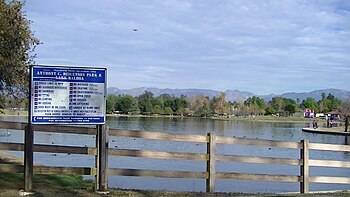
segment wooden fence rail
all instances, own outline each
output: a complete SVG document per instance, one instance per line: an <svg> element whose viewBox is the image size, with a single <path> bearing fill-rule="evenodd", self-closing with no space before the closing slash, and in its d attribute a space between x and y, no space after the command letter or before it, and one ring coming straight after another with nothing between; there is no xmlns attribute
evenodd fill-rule
<svg viewBox="0 0 350 197"><path fill-rule="evenodd" d="M51 145L35 144L33 147L33 151L36 152L54 153L58 153L77 154L81 154L96 155L96 148L86 147L66 146ZM22 151L24 151L24 144L20 143L8 143L0 142L0 150Z"/></svg>
<svg viewBox="0 0 350 197"><path fill-rule="evenodd" d="M108 154L112 156L118 156L135 157L139 157L157 159L162 159L183 160L202 160L207 161L208 159L208 154L187 153L171 152L150 151L139 150L119 149L108 149Z"/></svg>
<svg viewBox="0 0 350 197"><path fill-rule="evenodd" d="M34 174L58 174L77 175L96 175L96 168L84 167L58 167L40 166L34 166ZM0 164L0 173L24 173L24 167L23 165L11 164Z"/></svg>
<svg viewBox="0 0 350 197"><path fill-rule="evenodd" d="M190 135L181 135L157 132L151 132L111 129L101 125L96 128L87 127L35 125L32 129L36 132L64 133L90 135L96 135L96 147L86 147L36 144L33 147L33 152L83 154L96 156L96 163L95 167L65 167L33 166L34 174L67 174L90 175L96 176L96 188L103 190L107 190L107 176L135 176L169 178L179 178L206 179L206 192L215 192L215 185L216 179L228 179L258 181L291 182L300 183L300 193L308 193L309 189L309 183L325 183L350 184L350 177L309 176L310 167L314 166L323 167L350 168L350 162L329 160L320 160L310 159L310 150L333 151L341 151L350 152L350 146L329 144L311 143L307 140L295 142L225 137L217 136L213 133L208 133L208 136ZM206 162L207 168L205 172L187 171L170 171L158 170L130 169L108 168L108 156L137 157L156 159L177 160L193 160ZM176 152L155 151L111 148L108 147L109 136L127 138L141 138L139 139L170 141L186 143L202 143L207 145L206 153ZM216 167L215 165L217 161L226 162L235 162L261 164L300 166L300 175L294 176L279 174L250 174L226 172L216 172ZM224 155L216 153L216 144L220 144L246 146L271 147L286 149L296 149L300 151L300 158L286 158L254 156L234 155ZM26 127L27 123L7 122L0 122L0 129L21 130L23 131ZM24 151L25 146L21 143L14 143L2 142L0 145L0 150ZM0 172L24 172L23 165L7 164L0 164Z"/></svg>
<svg viewBox="0 0 350 197"><path fill-rule="evenodd" d="M109 136L122 137L126 137L139 138L153 140L158 140L177 141L182 142L203 143L207 143L208 141L208 137L204 136L194 135L181 135L165 133L157 132L149 132L141 131L143 132L137 131L127 130L109 129Z"/></svg>

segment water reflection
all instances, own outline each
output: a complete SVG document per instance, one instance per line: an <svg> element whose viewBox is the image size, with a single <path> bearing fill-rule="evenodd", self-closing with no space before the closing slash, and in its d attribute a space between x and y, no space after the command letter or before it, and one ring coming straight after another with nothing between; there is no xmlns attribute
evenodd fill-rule
<svg viewBox="0 0 350 197"><path fill-rule="evenodd" d="M106 123L109 127L117 129L138 130L182 134L205 135L209 132L214 132L220 136L289 141L298 142L303 139L308 139L313 143L349 144L349 137L314 134L301 132L301 128L306 127L305 123L256 122L250 121L229 121L193 118L150 118L140 117L136 118L118 117L108 117ZM205 180L181 179L165 179L134 177L109 177L109 187L144 189L156 189L182 191L204 191ZM136 149L160 151L206 153L206 143L190 143L163 141L146 140L135 138L120 138L110 137L109 148ZM182 161L119 157L109 157L109 167L114 168L158 169L186 171L205 171L205 162L199 161ZM298 184L290 183L281 183L261 182L257 183L250 181L237 181L217 180L217 191L244 192L285 192L298 191ZM299 158L299 150L263 147L228 145L217 144L217 154L224 154L292 158ZM229 172L278 173L289 175L297 175L299 168L295 166L217 162L217 172ZM55 156L44 153L35 153L34 161L44 165L94 167L94 156L59 154ZM85 146L93 147L95 143L94 136L84 135L45 133L36 132L35 137L35 143L46 144ZM310 151L310 158L332 160L349 161L350 157L349 152L314 151ZM312 168L312 175L341 176L350 176L349 169L319 168ZM23 142L24 134L23 132L9 130L12 134L7 137L0 137L0 142ZM313 190L334 190L349 189L347 185L311 184ZM26 122L26 117L12 117L0 116L0 120ZM23 156L22 152L10 152L15 155ZM0 133L7 133L7 130L0 130Z"/></svg>

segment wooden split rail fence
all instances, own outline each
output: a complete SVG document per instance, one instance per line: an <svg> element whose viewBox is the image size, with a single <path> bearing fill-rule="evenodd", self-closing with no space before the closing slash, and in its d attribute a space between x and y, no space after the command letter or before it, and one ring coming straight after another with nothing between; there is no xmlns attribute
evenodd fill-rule
<svg viewBox="0 0 350 197"><path fill-rule="evenodd" d="M39 125L35 125L33 129L35 131L55 133L68 133L90 135L96 135L96 147L56 146L58 145L34 145L33 152L65 153L78 154L96 155L96 162L95 167L63 167L33 166L34 174L63 174L86 175L94 175L96 178L96 187L103 191L107 190L107 176L136 176L170 178L181 178L206 179L206 192L215 192L215 179L226 179L260 181L289 182L300 183L300 193L309 193L309 183L350 184L350 177L309 176L310 166L327 167L350 168L350 162L327 160L317 160L309 159L309 150L338 151L350 152L350 146L346 145L337 145L329 144L311 143L307 140L295 142L252 139L234 138L218 136L209 132L207 136L191 135L179 135L164 133L110 129L105 126L94 128L66 126ZM205 172L175 171L151 170L108 168L108 156L138 157L158 159L181 160L197 160L206 162L207 168ZM207 144L207 150L206 154L175 152L167 152L140 150L108 148L108 136L132 138L139 138L151 140L160 140ZM285 165L300 166L300 175L298 176L267 174L253 174L220 172L216 172L216 161ZM222 155L216 154L215 148L217 144L226 144L247 146L270 147L290 149L299 149L300 153L300 157L295 159L287 158L263 157L235 155ZM9 122L0 122L0 129L20 130L24 130L27 124L23 123ZM7 164L0 164L0 172L24 172L23 165ZM21 143L8 143L2 142L0 145L0 150L24 151L24 145Z"/></svg>

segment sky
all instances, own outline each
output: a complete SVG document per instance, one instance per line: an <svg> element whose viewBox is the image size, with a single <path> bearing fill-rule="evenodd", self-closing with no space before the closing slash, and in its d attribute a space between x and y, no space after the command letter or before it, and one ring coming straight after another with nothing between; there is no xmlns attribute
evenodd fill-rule
<svg viewBox="0 0 350 197"><path fill-rule="evenodd" d="M173 88L194 88L224 91L228 89L252 92L256 94L279 94L287 92L306 92L320 89L331 88L350 90L350 0L344 0L202 0L180 1L174 0L49 0L27 0L24 8L27 18L32 21L31 28L35 35L43 43L34 50L37 54L36 63L43 65L57 65L104 67L108 69L108 87L116 87L120 89L126 89L142 87Z"/></svg>

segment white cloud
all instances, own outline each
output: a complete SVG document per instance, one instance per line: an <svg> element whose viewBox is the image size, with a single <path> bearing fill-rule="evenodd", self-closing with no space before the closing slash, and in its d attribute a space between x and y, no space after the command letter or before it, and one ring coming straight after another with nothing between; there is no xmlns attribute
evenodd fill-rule
<svg viewBox="0 0 350 197"><path fill-rule="evenodd" d="M345 82L349 79L350 41L350 5L346 0L323 1L288 0L280 1L271 0L265 1L256 0L250 1L241 0L233 1L179 1L175 0L127 1L92 0L86 1L53 0L49 2L45 1L27 1L25 7L28 17L34 21L32 28L44 44L37 48L37 63L89 65L107 65L111 73L118 74L119 78L109 77L110 84L122 88L127 88L151 85L159 87L180 88L209 88L222 90L229 89L249 90L258 93L279 93L290 90L297 91L305 91L322 88L329 84L337 88L349 89ZM310 77L310 71L318 78L304 85L302 79ZM333 75L337 76L335 81Z"/></svg>

